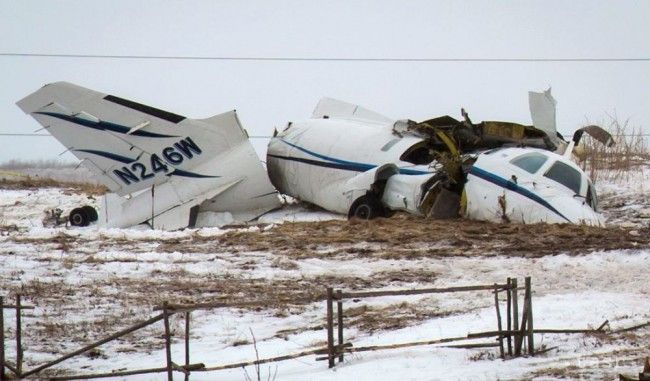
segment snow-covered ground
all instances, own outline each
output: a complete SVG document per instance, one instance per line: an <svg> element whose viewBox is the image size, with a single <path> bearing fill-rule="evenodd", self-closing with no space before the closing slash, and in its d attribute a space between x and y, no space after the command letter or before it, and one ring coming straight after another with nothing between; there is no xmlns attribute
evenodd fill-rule
<svg viewBox="0 0 650 381"><path fill-rule="evenodd" d="M322 296L326 286L354 290L452 286L503 283L508 276L533 277L535 328L595 328L607 319L612 330L649 321L650 209L648 168L643 168L621 181L601 180L598 185L604 210L612 226L606 229L574 227L507 226L464 221L434 222L403 217L367 223L349 222L338 216L293 205L262 218L256 225L233 228L207 228L168 232L139 229L116 229L43 227L44 210L95 203L95 198L70 188L0 189L0 295L12 297L18 291L37 309L24 312L25 370L156 314L152 308L164 301L186 302L265 300L267 304L255 308L217 309L192 312L191 362L210 366L256 359L251 333L255 335L260 359L322 347L325 342L325 305ZM433 380L558 379L563 378L616 379L618 373L638 374L642 359L649 355L650 327L614 335L536 335L537 348L555 348L539 356L500 360L496 348L466 349L431 346L349 354L333 369L311 356L261 366L262 377L280 380ZM487 291L461 294L377 298L346 302L346 341L362 346L462 336L469 333L497 329L493 295ZM164 366L165 360L162 322L55 366L59 373L85 373ZM254 367L207 373L192 373L191 379L244 380L246 371L255 380ZM174 362L184 363L182 318L172 317ZM7 309L4 321L11 339L15 333L12 316ZM132 376L128 379L159 380L163 375ZM8 360L16 358L13 344L6 347Z"/></svg>

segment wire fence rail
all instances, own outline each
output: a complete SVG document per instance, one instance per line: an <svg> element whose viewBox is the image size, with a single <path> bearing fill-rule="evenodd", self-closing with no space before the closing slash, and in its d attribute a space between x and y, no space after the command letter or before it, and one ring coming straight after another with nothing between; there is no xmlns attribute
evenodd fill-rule
<svg viewBox="0 0 650 381"><path fill-rule="evenodd" d="M343 361L345 354L352 353L395 349L434 345L443 345L454 348L498 348L502 359L516 358L525 354L532 356L540 352L535 350L533 334L570 334L605 333L606 321L596 329L535 329L533 323L532 287L530 277L526 277L524 287L519 287L517 278L508 278L506 283L455 287L349 292L328 287L322 300L325 301L327 345L298 352L234 363L208 366L202 363L191 363L190 326L192 311L226 308L258 307L268 305L264 300L238 303L220 303L172 304L167 302L153 308L154 312L162 311L149 318L29 370L23 370L22 324L21 317L24 310L36 308L22 303L21 295L16 295L14 304L4 304L4 298L0 296L0 381L10 379L6 371L13 373L13 378L31 378L58 380L77 380L161 373L165 373L168 380L173 380L175 371L184 375L184 380L188 381L192 372L208 372L252 366L317 355L316 360L327 360L330 368ZM369 346L356 346L346 341L344 332L345 314L343 307L345 301L388 296L392 297L467 292L491 292L494 298L496 330L470 333L464 336ZM44 376L42 372L67 360L141 329L155 324L162 321L164 330L165 363L163 367L123 370L99 373L56 376ZM181 366L173 360L171 352L173 339L169 320L173 314L182 314L184 319L184 362ZM15 336L16 354L15 364L10 363L5 357L6 342L4 320L4 309L15 310L16 332ZM650 326L649 322L609 332L615 334ZM505 323L501 312L504 301L499 296L505 294ZM522 310L519 314L520 291L523 291ZM493 338L490 342L475 342L475 340ZM336 315L333 309L336 302Z"/></svg>

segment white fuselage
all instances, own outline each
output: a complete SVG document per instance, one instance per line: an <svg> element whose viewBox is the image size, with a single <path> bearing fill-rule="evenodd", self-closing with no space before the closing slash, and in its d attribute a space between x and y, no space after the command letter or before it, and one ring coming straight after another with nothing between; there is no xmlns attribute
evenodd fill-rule
<svg viewBox="0 0 650 381"><path fill-rule="evenodd" d="M387 165L394 165L398 171L389 177L381 201L387 208L420 214L419 204L427 190L424 184L441 169L430 165L415 165L400 159L409 148L423 141L420 137L410 134L397 135L393 130L394 123L340 119L314 119L293 123L269 142L267 158L267 167L271 181L280 192L320 206L331 211L347 214L354 201L368 190L376 179L372 171ZM510 221L524 223L570 223L596 225L604 225L603 217L596 210L596 194L586 174L569 159L545 150L530 148L499 148L475 154L476 160L469 169L464 187L465 208L461 208L464 216L473 219L491 221ZM531 165L525 157L533 156ZM525 162L519 166L512 162Z"/></svg>
<svg viewBox="0 0 650 381"><path fill-rule="evenodd" d="M465 216L474 219L492 221L514 221L524 223L569 223L595 225L600 226L604 225L604 219L597 211L597 199L595 191L587 176L574 162L563 156L544 150L529 148L502 148L481 153L469 171L464 189L467 202Z"/></svg>
<svg viewBox="0 0 650 381"><path fill-rule="evenodd" d="M267 153L267 169L272 183L280 193L290 195L338 213L347 214L352 203L367 191L374 182L375 176L364 176L364 173L375 170L387 164L393 164L400 173L389 176L388 181L397 180L399 176L420 175L420 184L433 176L425 167L417 166L399 159L400 155L408 148L422 141L419 137L408 135L400 137L392 133L393 124L354 120L336 119L312 119L307 121L293 123L284 131L270 141ZM404 209L417 212L417 195L411 194L401 201Z"/></svg>

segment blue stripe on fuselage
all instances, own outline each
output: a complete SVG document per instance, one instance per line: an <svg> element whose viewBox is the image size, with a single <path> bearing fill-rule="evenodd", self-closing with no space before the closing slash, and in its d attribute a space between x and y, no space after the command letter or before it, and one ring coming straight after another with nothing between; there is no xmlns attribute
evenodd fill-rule
<svg viewBox="0 0 650 381"><path fill-rule="evenodd" d="M572 222L545 200L536 194L520 186L514 182L505 179L499 176L484 170L475 166L472 166L469 173L475 176L498 186L517 193L534 201L550 210L564 219L568 222Z"/></svg>
<svg viewBox="0 0 650 381"><path fill-rule="evenodd" d="M300 162L308 164L337 169L361 172L365 172L378 166L377 165L365 163L354 162L335 158L320 154L315 152L291 143L281 138L279 140L286 144L314 157L324 160L327 162L322 162L314 160L301 158L275 155L269 155L269 156L281 159ZM431 172L405 168L399 168L400 174L411 175L430 174Z"/></svg>

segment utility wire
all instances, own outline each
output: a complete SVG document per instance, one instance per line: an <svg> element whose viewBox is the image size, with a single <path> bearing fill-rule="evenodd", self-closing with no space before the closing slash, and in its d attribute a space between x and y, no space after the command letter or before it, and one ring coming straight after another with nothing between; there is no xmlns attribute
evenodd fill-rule
<svg viewBox="0 0 650 381"><path fill-rule="evenodd" d="M8 136L29 137L51 137L52 135L47 134L25 133L0 133L0 136ZM269 135L269 136L256 135L254 136L250 136L247 138L254 139L264 139L271 138L273 137Z"/></svg>
<svg viewBox="0 0 650 381"><path fill-rule="evenodd" d="M52 135L44 134L38 134L20 133L0 133L0 136L24 136L28 137L41 136L50 136Z"/></svg>
<svg viewBox="0 0 650 381"><path fill-rule="evenodd" d="M32 137L48 137L53 136L48 134L35 134L23 133L25 134L17 133L0 133L0 136L9 136ZM646 137L650 136L650 133L644 133L642 134L616 134L613 136L619 136L626 137L635 136ZM269 139L274 136L267 136L257 135L255 136L249 136L248 139ZM573 133L565 133L559 132L564 136L571 136Z"/></svg>
<svg viewBox="0 0 650 381"><path fill-rule="evenodd" d="M574 57L562 58L558 57L544 58L503 57L499 58L464 58L458 57L436 58L415 57L411 58L387 57L308 57L286 56L269 57L261 56L202 56L126 55L88 54L39 53L0 52L0 56L7 57L29 57L73 58L110 59L134 59L157 60L200 60L223 61L250 61L311 62L315 61L324 62L650 62L650 57Z"/></svg>

